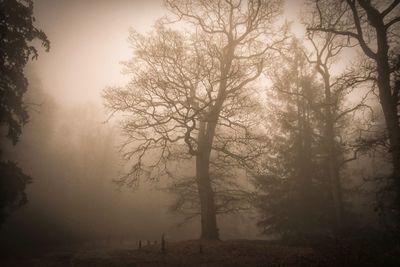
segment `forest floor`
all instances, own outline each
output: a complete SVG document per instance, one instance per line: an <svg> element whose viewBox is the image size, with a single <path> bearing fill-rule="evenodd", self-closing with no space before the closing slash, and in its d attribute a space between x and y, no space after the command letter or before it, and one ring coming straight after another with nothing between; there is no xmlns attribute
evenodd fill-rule
<svg viewBox="0 0 400 267"><path fill-rule="evenodd" d="M123 266L131 267L176 266L211 266L215 267L234 266L286 267L299 266L400 266L400 246L388 248L368 243L349 244L327 243L315 245L286 245L275 242L255 240L207 241L192 240L192 241L166 242L166 253L162 253L159 244L144 246L140 249L137 248L137 243L133 242L128 246L115 247L111 246L95 247L77 247L53 248L41 253L37 252L20 255L4 255L0 262L0 266L6 267L41 266L72 266L76 267L85 266L106 267Z"/></svg>

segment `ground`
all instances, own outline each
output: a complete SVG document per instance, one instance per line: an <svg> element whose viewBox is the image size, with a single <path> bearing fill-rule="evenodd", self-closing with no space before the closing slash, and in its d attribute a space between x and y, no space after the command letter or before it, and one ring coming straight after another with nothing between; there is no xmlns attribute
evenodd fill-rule
<svg viewBox="0 0 400 267"><path fill-rule="evenodd" d="M309 266L400 266L400 247L394 247L389 250L372 248L369 244L348 245L338 244L300 245L291 245L258 240L216 241L204 241L195 240L191 241L167 242L165 254L162 252L159 243L147 245L147 240L139 250L137 242L128 242L122 243L117 246L73 246L61 248L52 248L44 252L21 256L5 255L0 262L0 266L31 266L55 266L72 266L76 267L85 266L106 267L121 266L133 267L174 266L211 266L215 267L234 266L255 266L276 267Z"/></svg>

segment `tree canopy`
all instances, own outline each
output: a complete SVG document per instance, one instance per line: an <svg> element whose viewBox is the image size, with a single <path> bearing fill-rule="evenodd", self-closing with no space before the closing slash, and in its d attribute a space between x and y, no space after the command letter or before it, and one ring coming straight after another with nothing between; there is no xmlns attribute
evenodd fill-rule
<svg viewBox="0 0 400 267"><path fill-rule="evenodd" d="M165 20L159 21L151 35L143 36L135 32L131 33L130 39L135 49L135 58L126 64L133 80L124 88L110 88L105 91L106 105L114 112L121 112L127 116L122 126L127 136L127 144L132 144L134 148L127 151L126 156L134 161L131 171L123 180L133 185L144 174L157 177L169 175L168 164L172 159L181 158L187 159L194 158L196 167L195 180L200 202L200 211L202 223L202 237L208 239L219 238L216 223L215 193L210 176L210 165L215 163L216 159L232 159L245 165L260 153L260 148L251 144L259 137L251 134L251 129L256 123L252 112L255 108L251 86L261 76L266 65L276 54L286 37L284 31L278 32L277 28L272 26L281 10L281 1L166 1L168 8L182 26L191 25L190 31L178 31L173 29L169 21Z"/></svg>
<svg viewBox="0 0 400 267"><path fill-rule="evenodd" d="M34 44L35 41L40 41L47 52L50 44L45 33L34 26L35 19L33 15L33 1L29 0L0 0L0 35L1 39L0 54L0 66L1 70L0 87L0 126L7 128L7 137L15 145L22 132L22 126L28 122L29 115L27 105L24 101L24 95L28 89L28 81L24 73L24 68L29 60L37 58L38 52ZM0 202L0 224L4 219L11 211L28 202L25 192L25 186L33 180L20 169L13 161L0 161L0 193L1 197ZM3 157L2 152L0 149L0 156Z"/></svg>
<svg viewBox="0 0 400 267"><path fill-rule="evenodd" d="M0 94L0 124L5 125L8 129L7 137L15 144L20 136L22 126L27 122L29 117L27 109L27 105L23 102L23 97L28 88L28 81L24 74L24 68L29 60L37 58L38 52L33 42L39 40L47 52L50 47L50 43L44 32L34 26L35 19L33 15L33 1L29 0L17 1L19 0L0 0L0 33L1 37L0 58L1 75Z"/></svg>

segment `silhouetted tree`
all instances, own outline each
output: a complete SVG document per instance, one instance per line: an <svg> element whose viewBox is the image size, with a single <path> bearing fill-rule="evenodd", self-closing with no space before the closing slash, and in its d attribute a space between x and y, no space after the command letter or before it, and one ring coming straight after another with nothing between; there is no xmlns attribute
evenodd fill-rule
<svg viewBox="0 0 400 267"><path fill-rule="evenodd" d="M25 175L21 169L13 162L8 161L6 162L0 162L0 172L1 176L0 183L0 203L1 207L0 214L0 225L4 222L5 218L12 212L19 207L27 203L27 199L26 195L25 190L26 185L31 182L31 177Z"/></svg>
<svg viewBox="0 0 400 267"><path fill-rule="evenodd" d="M330 188L335 214L335 228L336 234L342 233L345 225L343 196L342 175L345 164L357 158L358 154L365 153L364 148L354 145L357 140L349 140L350 137L343 141L344 137L345 128L351 128L348 122L349 115L355 117L354 115L366 110L372 112L372 110L366 103L370 94L372 89L366 90L366 92L360 99L358 103L351 105L344 103L350 99L345 98L356 88L369 86L368 82L372 81L370 74L361 64L357 70L350 68L342 69L340 74L334 75L332 70L342 53L347 48L352 48L354 45L349 44L345 38L328 32L309 32L307 38L312 46L312 54L306 57L308 62L315 66L318 74L323 85L323 107L324 111L323 118L324 127L323 140L325 152L326 164L330 182ZM313 24L315 17L310 15L310 24ZM345 144L353 144L351 148Z"/></svg>
<svg viewBox="0 0 400 267"><path fill-rule="evenodd" d="M357 112L369 111L369 107L364 103L370 91L363 95L360 102L354 105L346 103L346 96L368 79L350 69L334 76L331 71L335 58L346 45L328 35L317 36L313 34L308 36L311 43L311 55L295 40L279 66L275 71L272 88L268 95L267 127L272 145L264 164L264 174L256 175L256 183L261 189L257 204L262 210L263 220L259 223L268 231L277 231L285 235L308 234L325 231L341 232L344 224L344 208L341 180L346 163L357 158L363 148L354 145L353 136L345 136L351 120L357 117Z"/></svg>
<svg viewBox="0 0 400 267"><path fill-rule="evenodd" d="M242 125L250 120L248 116L240 117L235 112L243 107L251 84L259 78L272 55L285 38L272 26L281 9L281 1L231 1L166 1L167 8L180 20L180 25L189 31L185 33L172 30L162 21L158 23L154 33L147 37L133 32L129 39L136 50L135 58L126 64L133 80L124 88L110 88L105 91L106 105L112 112L121 112L127 115L123 125L127 138L126 145L131 145L131 149L126 152L126 157L135 161L130 173L121 182L132 185L136 184L142 174L158 179L171 173L168 169L169 161L176 159L195 159L195 181L200 203L201 225L201 237L205 239L219 239L216 217L215 194L210 173L210 165L213 161L214 153L222 154L226 157L244 162L239 141L233 144L226 141L217 142L218 131L227 132L234 136L244 136L248 134L248 138L239 138L245 143L251 140L248 129Z"/></svg>
<svg viewBox="0 0 400 267"><path fill-rule="evenodd" d="M28 115L27 106L24 102L23 97L28 87L28 82L23 72L25 66L30 59L35 59L38 55L36 48L30 42L37 40L41 41L43 46L48 50L49 48L49 42L46 35L40 30L33 25L34 20L33 13L33 1L27 0L0 0L0 33L1 37L0 58L1 63L0 102L0 126L7 128L7 136L15 146L21 133L21 128L28 120ZM9 161L0 163L0 190L1 194L0 203L1 215L0 222L4 221L4 216L14 209L26 203L26 196L24 192L26 184L30 182L31 178L24 174L21 169L14 163Z"/></svg>
<svg viewBox="0 0 400 267"><path fill-rule="evenodd" d="M270 146L266 153L261 173L255 176L255 184L258 188L258 194L255 205L261 210L261 219L259 223L265 233L279 233L285 238L302 236L328 230L330 223L330 211L332 207L328 192L329 188L329 181L325 178L328 174L321 157L323 153L322 141L324 131L323 114L323 95L320 89L321 84L317 80L316 73L307 62L297 41L294 41L284 58L276 65L272 88L268 92L267 100L266 125Z"/></svg>
<svg viewBox="0 0 400 267"><path fill-rule="evenodd" d="M0 14L1 54L0 58L1 62L0 113L0 123L8 128L8 137L15 145L21 133L21 126L27 122L28 118L27 106L23 103L23 96L28 88L28 82L23 72L25 66L29 60L37 58L38 54L37 49L30 43L35 40L39 40L48 52L49 46L49 42L46 35L40 30L33 25L34 20L33 13L33 1L27 0L20 1L14 0L2 0L0 3Z"/></svg>
<svg viewBox="0 0 400 267"><path fill-rule="evenodd" d="M398 214L400 211L400 137L399 114L399 96L400 92L397 80L398 78L399 67L397 63L398 51L398 33L400 18L399 13L400 1L396 0L389 2L374 2L366 0L326 1L315 0L315 7L316 11L315 13L318 17L314 24L307 28L310 31L315 31L326 32L347 37L357 43L363 52L374 64L375 78L379 93L379 100L381 105L385 120L392 158L392 164L393 168L391 178L397 196L394 202L394 206Z"/></svg>

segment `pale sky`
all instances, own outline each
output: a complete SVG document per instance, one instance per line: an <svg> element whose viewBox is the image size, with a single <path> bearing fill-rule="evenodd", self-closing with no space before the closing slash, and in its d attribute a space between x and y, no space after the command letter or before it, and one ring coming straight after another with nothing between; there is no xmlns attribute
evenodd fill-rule
<svg viewBox="0 0 400 267"><path fill-rule="evenodd" d="M55 97L57 102L101 102L100 95L102 90L107 86L119 84L127 79L121 73L120 61L129 59L131 51L127 42L129 26L133 27L138 30L149 30L154 21L164 14L161 1L137 1L51 0L35 0L35 7L36 25L46 33L51 43L51 49L49 53L41 52L37 61L32 63L36 73L41 81L45 90Z"/></svg>
<svg viewBox="0 0 400 267"><path fill-rule="evenodd" d="M36 25L46 33L51 43L51 49L48 54L41 50L38 60L30 63L43 85L44 90L52 95L58 103L83 103L87 102L102 103L101 94L103 89L107 86L123 84L129 78L121 74L122 67L119 62L129 59L132 52L127 41L129 26L139 31L149 31L157 18L167 14L162 4L162 0L108 0L35 0L35 9ZM296 16L302 1L290 0L285 3L285 13L284 17L290 20L297 20ZM302 28L294 24L295 29Z"/></svg>

